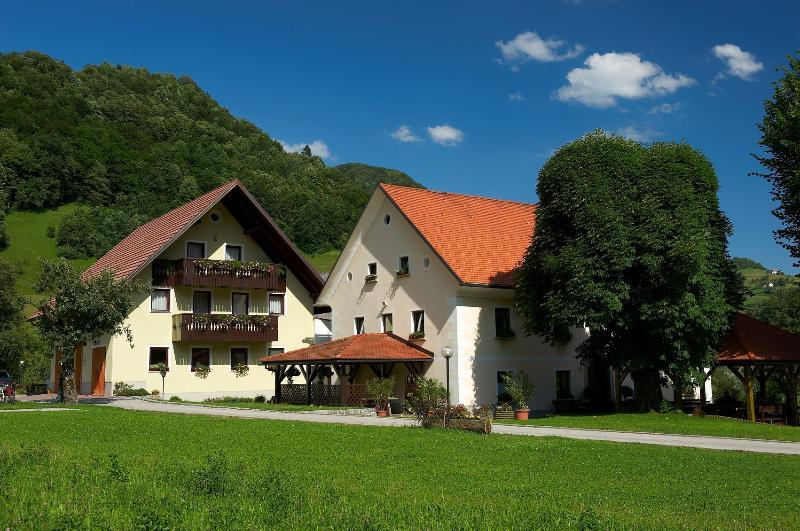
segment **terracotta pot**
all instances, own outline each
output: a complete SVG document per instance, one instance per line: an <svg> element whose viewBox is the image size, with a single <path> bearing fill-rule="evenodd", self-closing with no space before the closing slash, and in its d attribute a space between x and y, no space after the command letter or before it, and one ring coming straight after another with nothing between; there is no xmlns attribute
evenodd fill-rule
<svg viewBox="0 0 800 531"><path fill-rule="evenodd" d="M389 415L389 410L387 409L377 409L376 412L378 417L388 417Z"/></svg>
<svg viewBox="0 0 800 531"><path fill-rule="evenodd" d="M529 416L529 410L525 409L527 410L516 410L515 413L515 419L518 420L528 420Z"/></svg>

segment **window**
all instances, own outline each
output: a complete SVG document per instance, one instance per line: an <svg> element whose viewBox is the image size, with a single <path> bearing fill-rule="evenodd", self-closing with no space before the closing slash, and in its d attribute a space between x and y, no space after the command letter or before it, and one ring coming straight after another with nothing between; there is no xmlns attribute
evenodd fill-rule
<svg viewBox="0 0 800 531"><path fill-rule="evenodd" d="M364 324L364 318L362 317L357 317L355 318L354 319L354 333L357 334L363 334L365 333Z"/></svg>
<svg viewBox="0 0 800 531"><path fill-rule="evenodd" d="M556 399L570 399L574 398L571 392L571 385L570 381L571 377L571 370L558 370L555 372L556 376Z"/></svg>
<svg viewBox="0 0 800 531"><path fill-rule="evenodd" d="M245 293L233 292L232 295L231 313L234 315L249 315L249 294Z"/></svg>
<svg viewBox="0 0 800 531"><path fill-rule="evenodd" d="M187 242L186 249L186 254L187 258L193 259L197 259L206 258L206 246L204 242Z"/></svg>
<svg viewBox="0 0 800 531"><path fill-rule="evenodd" d="M211 291L193 291L192 310L193 313L206 314L211 314Z"/></svg>
<svg viewBox="0 0 800 531"><path fill-rule="evenodd" d="M495 336L498 338L511 338L515 335L511 327L511 313L510 308L495 308Z"/></svg>
<svg viewBox="0 0 800 531"><path fill-rule="evenodd" d="M149 354L149 370L154 371L153 367L157 365L162 363L168 366L168 347L150 347Z"/></svg>
<svg viewBox="0 0 800 531"><path fill-rule="evenodd" d="M232 371L237 365L248 365L248 348L240 348L231 348L230 353L230 366Z"/></svg>
<svg viewBox="0 0 800 531"><path fill-rule="evenodd" d="M196 371L197 367L202 365L205 366L210 366L210 349L206 348L192 348L191 353L191 370L192 372Z"/></svg>
<svg viewBox="0 0 800 531"><path fill-rule="evenodd" d="M497 371L497 398L498 402L504 402L508 403L511 402L511 397L508 393L506 387L506 378L511 377L513 371Z"/></svg>
<svg viewBox="0 0 800 531"><path fill-rule="evenodd" d="M389 333L393 332L393 317L391 313L387 314L383 314L381 317L382 329L383 332Z"/></svg>
<svg viewBox="0 0 800 531"><path fill-rule="evenodd" d="M409 256L403 256L398 258L398 269L397 273L401 275L409 275Z"/></svg>
<svg viewBox="0 0 800 531"><path fill-rule="evenodd" d="M371 262L373 263L368 263L367 267L368 271L368 275L372 276L376 276L377 274L377 263L375 262Z"/></svg>
<svg viewBox="0 0 800 531"><path fill-rule="evenodd" d="M170 309L170 289L154 289L151 294L151 312L168 312Z"/></svg>
<svg viewBox="0 0 800 531"><path fill-rule="evenodd" d="M218 223L221 219L221 215L217 212L216 211L210 213L209 218L210 219L212 223Z"/></svg>
<svg viewBox="0 0 800 531"><path fill-rule="evenodd" d="M225 250L225 260L242 261L242 245L226 245Z"/></svg>
<svg viewBox="0 0 800 531"><path fill-rule="evenodd" d="M273 356L279 354L281 354L286 350L282 347L269 347L268 350L267 355L269 356Z"/></svg>
<svg viewBox="0 0 800 531"><path fill-rule="evenodd" d="M388 214L387 213L384 217L384 221L385 225L389 225L391 221L391 216Z"/></svg>
<svg viewBox="0 0 800 531"><path fill-rule="evenodd" d="M424 310L412 311L412 317L413 333L420 333L424 334Z"/></svg>
<svg viewBox="0 0 800 531"><path fill-rule="evenodd" d="M425 257L422 261L423 268L427 270L430 266L430 259L429 257Z"/></svg>
<svg viewBox="0 0 800 531"><path fill-rule="evenodd" d="M269 313L272 315L284 315L285 311L284 305L285 299L285 294L281 293L269 293Z"/></svg>
<svg viewBox="0 0 800 531"><path fill-rule="evenodd" d="M352 281L353 276L352 272L348 272L347 275L347 279L348 281Z"/></svg>

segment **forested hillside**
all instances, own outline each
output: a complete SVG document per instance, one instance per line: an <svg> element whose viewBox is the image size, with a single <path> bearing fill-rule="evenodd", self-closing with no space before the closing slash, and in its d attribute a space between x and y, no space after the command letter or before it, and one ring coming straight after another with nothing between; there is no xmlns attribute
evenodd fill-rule
<svg viewBox="0 0 800 531"><path fill-rule="evenodd" d="M0 207L0 248L6 235L1 226L6 210L38 210L75 202L93 205L95 211L68 216L57 231L59 254L73 258L97 256L138 223L158 215L228 180L239 177L301 249L312 254L342 247L375 184L380 181L420 186L402 172L358 164L347 164L331 168L311 153L285 153L281 145L248 121L234 117L187 77L151 73L143 69L105 64L86 67L79 71L41 53L28 52L0 55Z"/></svg>

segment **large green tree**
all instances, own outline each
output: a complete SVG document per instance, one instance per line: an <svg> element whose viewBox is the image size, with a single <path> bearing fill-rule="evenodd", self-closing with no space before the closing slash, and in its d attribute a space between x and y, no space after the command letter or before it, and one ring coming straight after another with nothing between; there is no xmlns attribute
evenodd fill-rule
<svg viewBox="0 0 800 531"><path fill-rule="evenodd" d="M136 303L136 299L147 292L148 287L141 283L123 279L116 279L112 273L107 271L97 276L85 278L65 260L50 261L42 260L42 272L36 290L43 293L52 293L54 297L42 301L39 305L40 316L35 320L35 324L44 338L57 349L62 350L62 400L74 401L76 397L73 375L75 346L90 343L105 336L125 335L132 346L133 342L132 333L125 320Z"/></svg>
<svg viewBox="0 0 800 531"><path fill-rule="evenodd" d="M515 304L523 316L526 329L551 341L564 341L576 327L588 327L589 337L579 346L579 355L588 363L608 364L632 372L640 405L652 404L661 397L659 371L665 371L680 387L693 371L708 364L713 350L729 327L732 315L743 302L744 285L726 251L730 224L718 207L716 174L706 158L687 144L659 143L649 147L598 131L562 147L541 169L537 189L540 200L535 234L520 271Z"/></svg>
<svg viewBox="0 0 800 531"><path fill-rule="evenodd" d="M761 135L760 144L764 150L764 156L755 156L767 171L759 174L770 182L774 199L778 202L778 206L773 212L783 226L774 232L781 244L790 251L791 256L796 259L795 265L800 265L800 57L788 56L789 65L783 68L783 77L772 84L774 89L772 98L764 101L764 116L759 128Z"/></svg>

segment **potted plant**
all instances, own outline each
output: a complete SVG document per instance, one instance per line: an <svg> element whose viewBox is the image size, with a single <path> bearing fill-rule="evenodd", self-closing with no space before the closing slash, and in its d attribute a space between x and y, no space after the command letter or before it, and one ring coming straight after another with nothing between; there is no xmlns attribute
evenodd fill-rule
<svg viewBox="0 0 800 531"><path fill-rule="evenodd" d="M411 333L409 336L409 340L424 340L425 338L425 332L423 331L418 331Z"/></svg>
<svg viewBox="0 0 800 531"><path fill-rule="evenodd" d="M529 381L528 374L524 371L516 371L511 374L504 377L506 391L511 398L512 403L515 408L515 420L527 420L529 417L529 409L527 404L531 397L533 385Z"/></svg>
<svg viewBox="0 0 800 531"><path fill-rule="evenodd" d="M365 282L368 283L377 282L377 274L367 274L365 277Z"/></svg>
<svg viewBox="0 0 800 531"><path fill-rule="evenodd" d="M375 401L375 409L378 417L389 417L389 401L394 389L394 378L381 378L375 377L367 383L367 396L371 399Z"/></svg>
<svg viewBox="0 0 800 531"><path fill-rule="evenodd" d="M150 366L150 371L158 371L162 378L162 388L161 395L163 399L165 384L165 378L169 369L166 363L161 362Z"/></svg>
<svg viewBox="0 0 800 531"><path fill-rule="evenodd" d="M242 363L238 363L233 366L232 370L237 378L246 377L249 373L249 365Z"/></svg>
<svg viewBox="0 0 800 531"><path fill-rule="evenodd" d="M200 364L196 366L194 372L196 377L203 379L206 379L209 375L211 371L211 367L204 364Z"/></svg>

